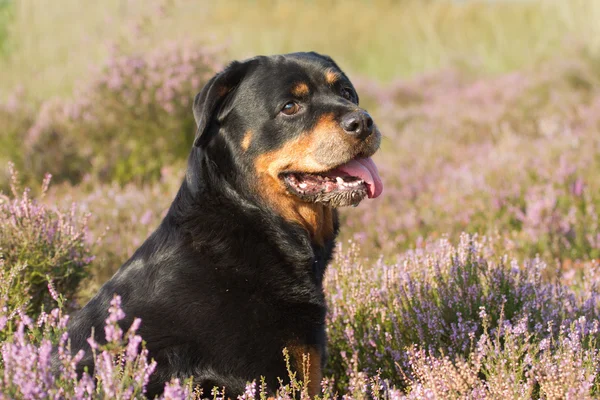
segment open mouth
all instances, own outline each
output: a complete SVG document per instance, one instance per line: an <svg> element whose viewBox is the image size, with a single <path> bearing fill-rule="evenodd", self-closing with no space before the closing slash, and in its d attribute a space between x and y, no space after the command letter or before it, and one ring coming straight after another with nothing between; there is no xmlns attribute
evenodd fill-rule
<svg viewBox="0 0 600 400"><path fill-rule="evenodd" d="M338 207L351 205L356 206L366 197L375 198L381 194L383 187L377 168L371 158L357 158L324 173L312 173L294 172L284 173L282 177L289 191L295 195L306 201L324 203L332 207Z"/></svg>

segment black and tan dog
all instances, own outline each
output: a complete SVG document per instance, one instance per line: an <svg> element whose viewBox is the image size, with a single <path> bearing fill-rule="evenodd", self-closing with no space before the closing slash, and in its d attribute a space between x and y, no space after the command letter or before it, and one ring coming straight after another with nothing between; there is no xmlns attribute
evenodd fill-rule
<svg viewBox="0 0 600 400"><path fill-rule="evenodd" d="M150 395L158 394L171 377L192 377L208 394L213 386L225 387L230 397L242 393L247 382L264 376L270 388L278 387L277 378L288 376L281 350L287 347L300 377L309 382L311 396L318 392L326 351L325 317L326 307L322 285L325 268L330 261L338 228L337 207L358 204L362 199L378 197L383 187L371 157L380 146L380 134L369 114L358 106L358 97L350 81L331 58L314 53L296 53L237 61L211 79L194 100L194 114L198 127L183 183L161 225L73 319L69 327L73 351L89 348L86 341L93 326L100 342L109 303L115 293L120 295L126 316L123 327L127 328L134 317L142 318L140 333L157 365L148 389ZM311 357L308 375L299 368L304 353ZM89 351L79 367L94 368Z"/></svg>

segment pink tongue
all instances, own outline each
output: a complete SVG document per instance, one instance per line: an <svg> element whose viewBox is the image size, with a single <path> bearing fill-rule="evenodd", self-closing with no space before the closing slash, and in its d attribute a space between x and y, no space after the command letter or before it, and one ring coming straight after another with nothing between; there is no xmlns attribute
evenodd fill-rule
<svg viewBox="0 0 600 400"><path fill-rule="evenodd" d="M363 158L361 159L355 159L337 168L336 169L349 175L357 177L365 181L368 188L368 198L376 198L383 192L383 185L376 166L371 158Z"/></svg>

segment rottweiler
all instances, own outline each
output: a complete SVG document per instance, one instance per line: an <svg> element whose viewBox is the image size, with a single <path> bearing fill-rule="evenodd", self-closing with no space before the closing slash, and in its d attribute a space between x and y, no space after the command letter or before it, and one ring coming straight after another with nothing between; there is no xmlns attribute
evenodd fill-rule
<svg viewBox="0 0 600 400"><path fill-rule="evenodd" d="M308 383L311 397L319 392L326 355L326 303L322 286L325 269L331 259L338 228L337 207L356 205L366 198L376 198L382 191L382 182L371 156L378 150L382 136L370 115L359 106L359 98L350 80L330 57L311 52L259 57L233 63L211 79L194 99L193 111L198 128L181 187L159 227L84 307L72 319L68 327L73 352L83 348L87 354L78 366L93 372L93 363L87 340L93 327L98 343L105 342L103 326L112 296L119 294L126 317L121 324L126 330L136 316L143 320L139 331L157 365L147 389L150 397L161 393L171 377L191 377L208 395L214 386L225 387L228 397L243 394L247 382L264 377L270 390L278 388L278 378L288 377L282 350L287 348L298 377ZM301 368L303 355L307 355L310 365L306 372Z"/></svg>

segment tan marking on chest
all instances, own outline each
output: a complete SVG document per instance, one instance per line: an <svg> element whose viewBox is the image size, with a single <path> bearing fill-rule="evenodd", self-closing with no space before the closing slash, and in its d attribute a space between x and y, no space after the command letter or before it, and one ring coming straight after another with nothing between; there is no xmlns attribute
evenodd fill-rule
<svg viewBox="0 0 600 400"><path fill-rule="evenodd" d="M309 396L313 398L321 392L322 370L321 366L322 364L321 353L315 346L307 345L290 345L288 348L291 360L291 367L297 372L298 376L307 386Z"/></svg>

